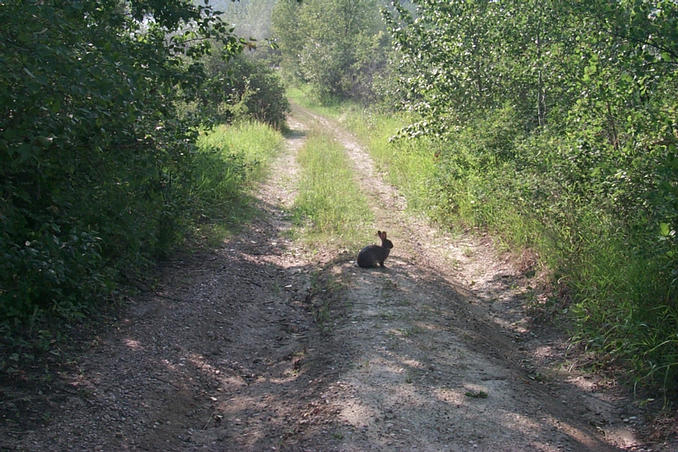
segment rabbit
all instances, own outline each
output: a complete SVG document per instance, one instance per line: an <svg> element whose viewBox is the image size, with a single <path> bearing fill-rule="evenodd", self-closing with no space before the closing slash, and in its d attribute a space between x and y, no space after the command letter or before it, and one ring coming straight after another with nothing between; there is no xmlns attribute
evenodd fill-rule
<svg viewBox="0 0 678 452"><path fill-rule="evenodd" d="M377 235L379 236L382 242L382 246L374 245L370 245L363 248L358 254L357 261L358 266L365 268L376 267L378 263L380 267L384 267L384 262L393 247L393 243L387 239L387 235L386 231L378 231Z"/></svg>

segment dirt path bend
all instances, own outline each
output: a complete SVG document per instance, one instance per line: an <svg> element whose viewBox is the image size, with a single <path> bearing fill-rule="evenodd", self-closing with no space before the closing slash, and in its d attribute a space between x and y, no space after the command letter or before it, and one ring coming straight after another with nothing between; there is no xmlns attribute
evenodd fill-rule
<svg viewBox="0 0 678 452"><path fill-rule="evenodd" d="M356 140L337 124L296 106L291 117L286 150L274 165L272 175L255 194L262 214L242 231L212 251L178 257L167 265L156 290L132 300L124 316L90 342L41 394L28 388L3 388L0 450L125 450L192 451L291 450L330 451L395 450L409 451L638 450L631 427L638 419L628 401L602 389L598 383L553 367L551 361L562 358L563 342L545 330L530 329L522 310L526 279L483 240L442 235L404 212L405 201L384 180ZM294 200L297 171L295 156L311 126L325 129L345 146L355 167L356 179L370 197L379 229L386 229L395 245L386 269L358 270L351 255L310 254L289 238L289 209ZM23 404L39 406L21 418L11 416Z"/></svg>

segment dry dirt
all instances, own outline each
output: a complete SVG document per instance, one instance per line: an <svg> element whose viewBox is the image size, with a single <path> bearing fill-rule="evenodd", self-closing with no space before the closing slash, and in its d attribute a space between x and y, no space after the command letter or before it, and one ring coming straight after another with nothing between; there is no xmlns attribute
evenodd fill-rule
<svg viewBox="0 0 678 452"><path fill-rule="evenodd" d="M212 250L178 256L164 265L159 287L133 299L117 321L91 338L51 382L38 388L2 388L0 450L200 450L217 451L264 450L355 451L369 450L436 451L511 451L650 450L637 439L636 430L644 424L643 414L623 389L569 366L567 342L553 327L536 325L525 312L526 301L533 292L528 259L497 252L488 238L472 234L450 235L405 212L405 202L385 180L356 140L338 124L296 106L289 120L287 147L273 167L272 175L255 193L261 214L240 232ZM297 169L295 156L311 126L322 128L344 145L354 165L356 179L370 199L378 228L387 231L395 246L384 269L362 270L355 265L355 254L313 253L291 238L289 210L294 200ZM651 450L670 450L670 445L653 444ZM33 413L19 420L11 413ZM33 403L40 411L28 409Z"/></svg>

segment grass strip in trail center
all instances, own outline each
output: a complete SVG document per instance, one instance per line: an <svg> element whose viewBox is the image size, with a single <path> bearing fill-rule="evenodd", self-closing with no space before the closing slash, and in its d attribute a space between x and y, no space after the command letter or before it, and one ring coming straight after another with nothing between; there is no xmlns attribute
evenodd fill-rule
<svg viewBox="0 0 678 452"><path fill-rule="evenodd" d="M296 224L301 227L302 238L314 245L327 249L338 249L344 247L356 247L369 241L372 235L374 216L368 205L366 196L361 192L354 177L350 162L342 146L329 137L314 130L299 153L298 160L302 170L300 176L299 193L294 206L294 215Z"/></svg>

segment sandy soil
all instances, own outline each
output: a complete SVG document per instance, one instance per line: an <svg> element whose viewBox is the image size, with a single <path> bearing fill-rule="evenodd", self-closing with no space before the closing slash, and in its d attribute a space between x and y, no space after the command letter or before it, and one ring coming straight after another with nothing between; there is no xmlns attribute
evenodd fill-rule
<svg viewBox="0 0 678 452"><path fill-rule="evenodd" d="M405 212L405 200L390 186L355 139L338 124L295 106L285 151L279 158L270 177L255 194L262 214L233 238L212 250L179 256L164 265L160 286L132 300L119 319L90 339L51 382L34 390L29 387L2 387L0 450L325 450L510 451L651 450L636 437L636 430L644 424L643 414L624 390L606 380L579 372L570 362L566 340L551 325L539 326L526 314L526 298L532 291L530 257L497 252L488 237L446 234ZM356 179L371 200L378 228L387 231L395 246L384 269L362 270L355 265L355 254L313 253L289 238L289 211L295 196L297 168L295 156L311 126L330 131L345 147L355 167ZM654 444L652 450L672 450L670 445Z"/></svg>

